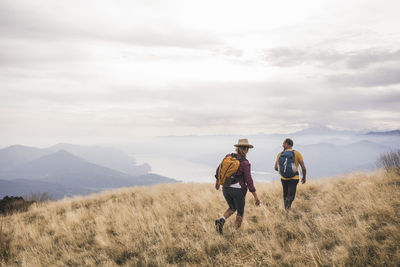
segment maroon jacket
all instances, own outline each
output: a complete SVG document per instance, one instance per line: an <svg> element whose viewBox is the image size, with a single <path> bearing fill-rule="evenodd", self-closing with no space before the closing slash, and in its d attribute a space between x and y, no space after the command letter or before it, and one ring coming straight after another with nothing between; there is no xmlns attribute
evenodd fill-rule
<svg viewBox="0 0 400 267"><path fill-rule="evenodd" d="M256 191L253 180L251 176L251 165L247 159L243 159L240 164L237 174L239 178L239 183L241 187L241 189L244 195L246 195L248 189L251 193ZM216 180L218 176L219 166L216 171L215 179L216 177ZM237 158L241 160L242 159L239 154L238 156L236 153ZM231 155L232 154L227 154L226 157Z"/></svg>

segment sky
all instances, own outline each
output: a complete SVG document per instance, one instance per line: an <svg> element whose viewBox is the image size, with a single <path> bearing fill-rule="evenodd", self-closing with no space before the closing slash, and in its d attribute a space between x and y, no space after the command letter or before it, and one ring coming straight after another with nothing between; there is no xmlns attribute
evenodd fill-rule
<svg viewBox="0 0 400 267"><path fill-rule="evenodd" d="M135 1L72 0L66 1L42 0L1 0L0 6L0 145L23 144L49 145L57 142L93 143L127 140L150 136L279 133L288 133L316 125L346 130L391 130L400 128L400 15L400 2L396 0L274 1L173 1L157 0Z"/></svg>

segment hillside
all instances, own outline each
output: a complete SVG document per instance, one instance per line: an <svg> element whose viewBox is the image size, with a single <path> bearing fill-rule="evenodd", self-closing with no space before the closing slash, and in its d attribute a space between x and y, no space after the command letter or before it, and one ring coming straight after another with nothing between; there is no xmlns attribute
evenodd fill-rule
<svg viewBox="0 0 400 267"><path fill-rule="evenodd" d="M177 180L150 173L145 168L139 171L144 165L137 165L134 159L123 153L111 148L91 147L72 145L60 144L47 149L40 149L21 146L13 146L0 150L0 198L7 195L22 196L34 193L47 192L53 199L61 199L65 197L70 197L74 195L86 195L91 193L100 192L109 189L122 187L158 184L159 183L171 183L178 182ZM66 150L56 150L63 147L73 151L76 155ZM94 161L103 162L104 166L93 163ZM108 165L116 166L119 169L110 169ZM114 163L121 159L120 166ZM129 173L135 173L136 169L136 176ZM83 157L77 156L82 154ZM111 157L111 161L107 162Z"/></svg>
<svg viewBox="0 0 400 267"><path fill-rule="evenodd" d="M330 180L311 181L298 187L298 194L288 217L282 209L280 183L255 184L262 203L260 207L256 207L251 196L247 196L244 222L239 232L234 229L232 219L228 219L223 236L216 235L214 221L226 207L222 194L209 184L174 184L120 189L93 195L34 205L27 212L2 217L1 250L0 258L3 266L51 266L58 265L75 266L79 265L108 266L124 265L129 266L201 265L292 266L322 266L343 265L398 266L400 262L400 177L394 174L386 174L382 170L370 173L356 173Z"/></svg>
<svg viewBox="0 0 400 267"><path fill-rule="evenodd" d="M72 154L91 163L119 171L123 173L136 176L146 174L151 171L151 167L147 164L137 165L135 158L115 148L98 146L89 146L70 144L60 143L47 148L39 148L17 145L10 146L0 150L0 172L16 167L19 165L23 164L47 155L53 154L60 151L64 151Z"/></svg>

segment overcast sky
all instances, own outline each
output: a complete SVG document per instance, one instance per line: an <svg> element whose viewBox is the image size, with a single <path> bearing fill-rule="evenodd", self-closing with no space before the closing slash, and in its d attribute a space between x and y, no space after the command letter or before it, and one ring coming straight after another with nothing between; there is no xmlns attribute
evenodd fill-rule
<svg viewBox="0 0 400 267"><path fill-rule="evenodd" d="M170 1L160 0L132 1L109 1L1 0L0 6L0 145L69 142L78 143L126 140L143 136L238 133L245 134L280 132L291 132L315 125L324 125L338 129L367 130L390 130L400 128L400 4L399 0L271 1Z"/></svg>

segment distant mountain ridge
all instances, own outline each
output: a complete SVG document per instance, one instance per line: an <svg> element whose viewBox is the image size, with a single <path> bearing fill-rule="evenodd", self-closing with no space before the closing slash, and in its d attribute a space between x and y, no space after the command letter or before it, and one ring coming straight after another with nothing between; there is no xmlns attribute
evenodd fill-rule
<svg viewBox="0 0 400 267"><path fill-rule="evenodd" d="M0 172L14 167L18 165L35 159L48 154L48 152L42 149L31 147L19 145L14 145L0 150Z"/></svg>
<svg viewBox="0 0 400 267"><path fill-rule="evenodd" d="M147 164L137 165L136 159L119 150L114 148L109 147L89 146L78 145L62 143L60 143L46 149L48 151L53 153L60 150L64 150L70 152L70 153L86 160L89 162L107 167L113 169L117 170L124 173L132 175L142 175L147 173L151 171L151 167Z"/></svg>
<svg viewBox="0 0 400 267"><path fill-rule="evenodd" d="M400 135L400 130L393 130L391 131L382 131L372 132L368 132L367 135Z"/></svg>
<svg viewBox="0 0 400 267"><path fill-rule="evenodd" d="M81 181L86 181L93 176L99 176L100 178L107 177L118 177L123 175L120 172L88 162L83 159L79 158L64 150L60 150L52 154L50 154L20 165L0 174L0 177L7 180L14 179L39 180L50 182L57 182L62 184L77 179L81 179Z"/></svg>
<svg viewBox="0 0 400 267"><path fill-rule="evenodd" d="M302 153L307 169L307 176L313 179L355 171L376 169L381 155L391 150L400 149L400 135L395 135L396 131L389 131L390 135L368 135L366 131L354 131L338 130L327 127L311 127L297 133L287 134L230 135L200 136L187 136L183 138L176 137L156 138L149 141L132 144L129 148L133 151L145 151L146 155L156 154L160 158L168 158L172 160L176 158L186 159L202 168L204 180L210 181L209 174L215 172L216 166L226 154L234 151L234 145L239 138L247 138L254 148L249 151L248 158L251 163L251 170L259 173L266 173L261 176L254 175L255 181L274 180L279 180L279 175L274 170L274 165L277 155L282 149L282 143L285 138L291 138L294 142L294 149ZM159 167L154 163L154 169Z"/></svg>
<svg viewBox="0 0 400 267"><path fill-rule="evenodd" d="M387 147L367 140L363 140L346 145L339 145L327 143L321 143L313 145L299 146L297 148L305 157L305 161L307 164L307 168L313 177L321 177L335 175L356 170L369 171L376 168L377 158L380 154L384 153L390 149Z"/></svg>
<svg viewBox="0 0 400 267"><path fill-rule="evenodd" d="M341 131L337 130L324 126L320 126L316 127L310 127L293 133L293 135L319 135L336 134L341 134L345 132L346 131Z"/></svg>
<svg viewBox="0 0 400 267"><path fill-rule="evenodd" d="M49 148L41 149L18 145L5 148L0 150L0 197L12 193L20 192L19 195L24 194L28 191L35 194L39 188L42 188L41 192L47 192L59 199L65 196L71 196L75 194L87 194L93 192L97 192L107 189L130 186L177 182L176 180L154 174L148 173L150 166L146 164L140 166L136 165L136 161L124 153L116 149L99 147L89 147L65 144L60 144ZM99 162L105 162L105 165L112 166L116 166L124 171L114 169L101 165L93 163L87 159ZM107 162L107 158L113 158L114 161ZM77 154L69 152L72 151Z"/></svg>

